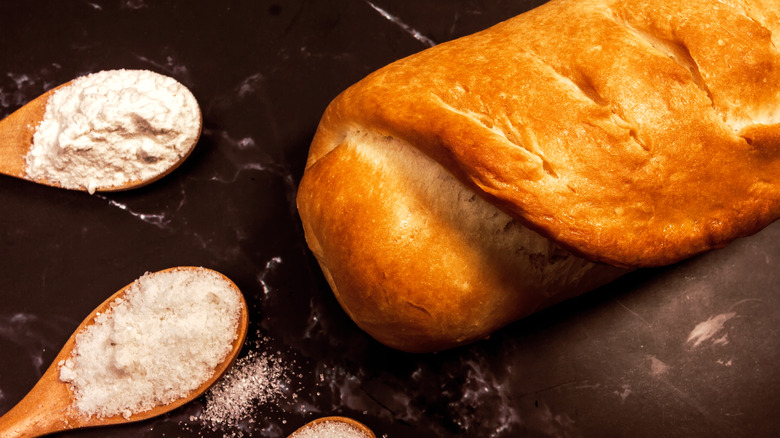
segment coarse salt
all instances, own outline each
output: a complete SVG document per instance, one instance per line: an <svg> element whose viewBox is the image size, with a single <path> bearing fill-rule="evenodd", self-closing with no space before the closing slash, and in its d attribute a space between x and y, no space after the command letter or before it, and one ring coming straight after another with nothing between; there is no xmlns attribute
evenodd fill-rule
<svg viewBox="0 0 780 438"><path fill-rule="evenodd" d="M204 426L213 431L221 431L223 436L238 438L244 436L244 429L253 423L257 408L262 405L275 402L286 395L288 390L286 369L280 356L264 351L265 339L260 338L244 356L239 358L223 377L206 393L206 407L199 415L190 417L190 421L198 421Z"/></svg>
<svg viewBox="0 0 780 438"><path fill-rule="evenodd" d="M208 380L230 352L237 336L243 298L233 284L216 272L201 268L186 268L147 273L131 284L123 295L112 302L107 310L99 314L92 323L76 334L74 349L69 357L59 363L59 379L69 384L73 392L75 409L88 416L107 417L118 415L129 416L185 397Z"/></svg>
<svg viewBox="0 0 780 438"><path fill-rule="evenodd" d="M325 419L326 420L313 423L303 427L292 434L289 438L370 438L370 435L363 430L354 425L342 421Z"/></svg>

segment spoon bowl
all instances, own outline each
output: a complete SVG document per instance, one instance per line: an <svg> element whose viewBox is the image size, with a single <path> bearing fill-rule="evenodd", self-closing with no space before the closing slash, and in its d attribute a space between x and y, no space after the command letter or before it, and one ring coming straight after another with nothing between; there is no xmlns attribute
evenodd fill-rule
<svg viewBox="0 0 780 438"><path fill-rule="evenodd" d="M123 296L134 283L129 284L118 291L101 304L89 315L85 318L70 337L52 363L30 392L13 408L0 418L0 438L39 436L70 429L103 426L141 421L167 413L197 398L213 385L234 363L241 349L247 334L248 324L248 308L241 292L231 280L216 271L211 271L219 276L238 292L241 307L236 336L229 353L215 369L210 378L186 396L167 404L155 406L149 410L132 414L128 417L117 415L105 417L88 416L78 411L74 406L74 395L69 384L59 380L59 363L69 358L76 344L76 335L95 322L96 317L108 309L113 301ZM209 270L197 267L176 267L157 272L159 273L175 270Z"/></svg>
<svg viewBox="0 0 780 438"><path fill-rule="evenodd" d="M68 187L64 187L56 181L52 181L42 177L33 177L27 173L27 156L32 146L35 133L44 118L49 100L57 91L72 84L78 78L53 88L34 99L0 121L0 173L40 184L58 188L75 189ZM96 187L94 191L107 192L123 191L141 187L156 181L169 174L183 163L189 156L197 143L202 131L202 115L198 109L198 122L197 132L190 144L186 145L179 158L171 163L167 168L147 178L126 181L122 184ZM86 183L83 187L75 190L87 191Z"/></svg>
<svg viewBox="0 0 780 438"><path fill-rule="evenodd" d="M340 416L329 416L316 419L305 424L291 434L288 438L315 437L321 434L321 436L334 436L335 431L327 429L334 427L338 427L343 426L347 427L350 432L348 436L354 436L364 438L376 438L374 432L368 427L362 423L351 418Z"/></svg>

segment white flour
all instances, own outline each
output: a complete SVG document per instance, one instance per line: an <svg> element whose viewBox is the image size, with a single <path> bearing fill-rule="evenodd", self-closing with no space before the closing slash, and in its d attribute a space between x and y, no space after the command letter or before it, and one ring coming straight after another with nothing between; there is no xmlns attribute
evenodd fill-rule
<svg viewBox="0 0 780 438"><path fill-rule="evenodd" d="M77 79L55 92L48 101L44 116L34 135L32 146L27 156L27 175L35 180L44 180L69 189L86 190L93 194L96 189L108 189L131 182L164 175L170 166L188 154L200 132L201 118L197 101L189 90L172 78L144 70L110 70L91 74Z"/></svg>

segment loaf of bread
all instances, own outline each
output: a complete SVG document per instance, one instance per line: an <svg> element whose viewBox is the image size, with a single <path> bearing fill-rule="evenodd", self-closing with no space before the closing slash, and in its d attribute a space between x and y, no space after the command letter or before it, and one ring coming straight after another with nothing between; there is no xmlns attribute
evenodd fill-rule
<svg viewBox="0 0 780 438"><path fill-rule="evenodd" d="M556 0L476 34L442 44L386 66L344 91L327 107L312 143L297 200L306 238L339 302L357 325L387 346L411 352L437 351L483 338L502 326L559 301L597 287L637 267L668 265L760 230L780 216L780 4L773 0Z"/></svg>

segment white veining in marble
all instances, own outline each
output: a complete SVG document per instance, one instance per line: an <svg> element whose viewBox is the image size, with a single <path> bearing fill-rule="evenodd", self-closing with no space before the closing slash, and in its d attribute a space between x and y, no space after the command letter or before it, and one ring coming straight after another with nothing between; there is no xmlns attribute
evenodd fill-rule
<svg viewBox="0 0 780 438"><path fill-rule="evenodd" d="M706 320L697 324L687 337L686 343L688 344L692 343L692 348L699 347L702 343L711 339L723 331L725 323L736 316L736 312L728 312L712 316ZM714 344L721 343L725 343L724 336L713 341Z"/></svg>
<svg viewBox="0 0 780 438"><path fill-rule="evenodd" d="M540 422L539 432L544 436L559 438L574 438L582 436L577 430L575 420L565 413L554 413L546 403L540 403L539 408L542 411L537 415ZM494 433L491 437L496 437Z"/></svg>
<svg viewBox="0 0 780 438"><path fill-rule="evenodd" d="M268 261L266 262L264 267L257 275L257 279L263 290L263 294L267 297L271 294L272 290L269 286L266 281L266 276L271 272L277 268L282 262L281 257L273 257Z"/></svg>
<svg viewBox="0 0 780 438"><path fill-rule="evenodd" d="M145 0L123 0L121 4L123 8L131 9L135 10L140 9L147 8L148 6Z"/></svg>
<svg viewBox="0 0 780 438"><path fill-rule="evenodd" d="M365 411L367 406L375 404L371 400L361 388L361 378L357 375L349 370L339 365L330 365L326 363L320 363L314 371L315 375L319 375L322 381L329 383L331 392L338 397L332 401L331 410L335 410L339 408L345 408L357 411Z"/></svg>
<svg viewBox="0 0 780 438"><path fill-rule="evenodd" d="M108 205L119 209L126 212L132 216L135 217L144 222L163 229L167 227L171 222L166 213L147 213L136 211L131 208L126 204L110 199L102 195L92 195L102 199L106 200Z"/></svg>
<svg viewBox="0 0 780 438"><path fill-rule="evenodd" d="M614 390L613 393L619 397L621 401L621 403L625 403L626 400L632 392L631 386L627 383L623 383L620 388L620 390Z"/></svg>
<svg viewBox="0 0 780 438"><path fill-rule="evenodd" d="M689 334L686 340L686 345L690 345L693 350L708 342L714 346L724 346L730 344L730 339L726 324L733 319L739 317L736 308L749 303L761 303L761 300L753 298L746 298L736 302L729 307L726 312L711 316L706 320L698 323Z"/></svg>
<svg viewBox="0 0 780 438"><path fill-rule="evenodd" d="M492 372L485 359L480 356L464 360L463 365L467 372L462 387L462 395L459 403L452 403L451 406L454 411L460 414L459 424L464 431L479 430L479 426L483 419L489 424L495 424L500 426L489 432L490 437L498 436L518 425L522 425L524 422L518 409L515 404L509 403L513 390L507 373L503 378ZM554 419L555 417L549 409L544 409L543 418ZM480 410L480 406L493 406L490 412L484 412ZM471 411L480 411L480 416L467 415Z"/></svg>
<svg viewBox="0 0 780 438"><path fill-rule="evenodd" d="M385 394L382 388L393 387L418 388L437 377L447 377L457 372L459 383L455 380L446 389L442 388L442 396L448 400L446 415L464 436L495 437L511 436L519 430L529 430L542 436L561 437L578 436L576 421L569 413L546 401L542 391L518 398L516 392L517 377L508 372L496 372L484 357L468 355L453 369L446 371L430 369L426 366L419 367L408 375L408 380L380 377L374 382L368 370L351 370L341 364L318 363L315 374L332 395L331 410L347 409L365 413L378 418L392 418L416 425L429 414L425 403L413 389ZM630 386L624 385L615 394L624 399L631 393ZM602 384L586 385L591 389L602 389Z"/></svg>
<svg viewBox="0 0 780 438"><path fill-rule="evenodd" d="M9 81L4 81L11 87L0 86L0 115L5 116L9 114L44 92L52 88L56 85L51 79L47 79L53 71L59 70L62 67L56 63L52 63L50 67L46 67L35 73L21 73L7 72L5 75Z"/></svg>
<svg viewBox="0 0 780 438"><path fill-rule="evenodd" d="M254 139L250 137L234 138L226 131L215 131L204 129L203 136L211 137L218 142L219 150L232 166L232 173L227 175L222 172L212 174L209 178L210 180L224 184L230 184L235 183L243 172L252 171L270 172L275 175L284 177L286 179L290 175L289 171L279 164L275 163L273 159L262 151L262 148L258 146Z"/></svg>
<svg viewBox="0 0 780 438"><path fill-rule="evenodd" d="M619 300L616 298L612 299L620 306L630 314L632 315L643 323L649 328L653 327L654 326L638 313L631 309Z"/></svg>
<svg viewBox="0 0 780 438"><path fill-rule="evenodd" d="M242 80L237 87L236 92L239 98L244 98L250 95L255 93L260 87L265 77L260 73L255 73L247 77Z"/></svg>
<svg viewBox="0 0 780 438"><path fill-rule="evenodd" d="M654 356L649 356L650 366L650 375L654 377L658 377L669 372L670 366L665 363Z"/></svg>
<svg viewBox="0 0 780 438"><path fill-rule="evenodd" d="M44 359L43 353L48 349L52 351L59 350L58 346L53 344L51 340L51 332L58 332L69 325L56 319L44 318L34 314L22 313L4 314L0 313L0 338L23 348L26 352L28 358L34 366L39 376L43 374L44 368L48 366Z"/></svg>
<svg viewBox="0 0 780 438"><path fill-rule="evenodd" d="M157 61L149 57L141 55L137 55L136 58L152 66L160 73L168 75L187 86L190 81L190 76L188 68L183 63L179 61L171 55L166 56L164 62Z"/></svg>
<svg viewBox="0 0 780 438"><path fill-rule="evenodd" d="M313 298L310 298L309 302L309 306L310 310L309 315L307 319L307 323L302 335L304 339L310 339L318 335L322 329L320 323L320 312L318 308L314 304Z"/></svg>
<svg viewBox="0 0 780 438"><path fill-rule="evenodd" d="M369 1L366 1L367 4L385 18L391 22L399 26L403 30L428 47L432 47L436 45L434 41L427 37L417 30L405 23L397 17L393 15Z"/></svg>

